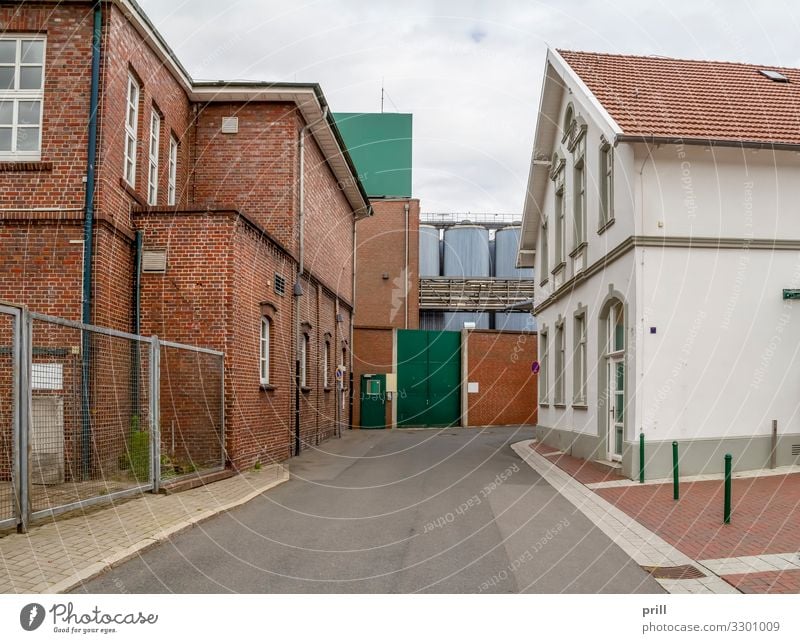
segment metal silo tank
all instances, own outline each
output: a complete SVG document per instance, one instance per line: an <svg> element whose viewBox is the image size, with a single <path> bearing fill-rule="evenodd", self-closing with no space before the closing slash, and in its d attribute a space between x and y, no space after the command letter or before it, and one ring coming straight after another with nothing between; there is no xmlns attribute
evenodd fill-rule
<svg viewBox="0 0 800 643"><path fill-rule="evenodd" d="M495 275L497 278L510 279L533 279L533 269L529 268L523 269L519 269L515 267L521 230L520 226L510 226L498 230L495 235Z"/></svg>
<svg viewBox="0 0 800 643"><path fill-rule="evenodd" d="M435 277L440 276L440 248L439 229L428 225L419 225L419 277Z"/></svg>
<svg viewBox="0 0 800 643"><path fill-rule="evenodd" d="M444 276L455 278L485 278L490 276L489 231L482 226L461 224L446 229L444 233Z"/></svg>

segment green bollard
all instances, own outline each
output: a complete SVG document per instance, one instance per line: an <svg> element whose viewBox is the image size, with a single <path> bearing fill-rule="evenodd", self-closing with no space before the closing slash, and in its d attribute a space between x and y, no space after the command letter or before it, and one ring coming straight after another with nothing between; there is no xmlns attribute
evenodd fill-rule
<svg viewBox="0 0 800 643"><path fill-rule="evenodd" d="M679 500L679 475L678 452L678 445L677 441L673 441L672 445L673 459L673 496L674 500Z"/></svg>
<svg viewBox="0 0 800 643"><path fill-rule="evenodd" d="M640 434L639 457L639 482L643 484L645 480L645 439L644 434L642 431Z"/></svg>
<svg viewBox="0 0 800 643"><path fill-rule="evenodd" d="M732 454L726 454L724 458L725 460L725 471L724 494L724 523L729 525L731 514L731 490Z"/></svg>

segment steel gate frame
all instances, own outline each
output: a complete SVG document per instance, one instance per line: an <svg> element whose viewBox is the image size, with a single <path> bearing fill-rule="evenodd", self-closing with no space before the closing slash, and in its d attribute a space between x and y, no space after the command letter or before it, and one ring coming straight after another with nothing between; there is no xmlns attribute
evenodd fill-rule
<svg viewBox="0 0 800 643"><path fill-rule="evenodd" d="M22 333L22 311L18 308L0 304L0 315L5 315L12 318L12 338L11 347L12 369L12 438L11 471L12 497L13 507L11 516L7 518L0 518L0 528L12 528L19 525L21 521L21 513L22 499L20 494L22 477L20 464L21 442L20 434L22 407L21 383L24 379L22 371L23 366Z"/></svg>
<svg viewBox="0 0 800 643"><path fill-rule="evenodd" d="M161 340L156 336L147 337L33 312L24 307L0 302L0 315L12 317L12 429L11 454L12 516L0 518L0 529L16 528L21 533L25 533L31 520L53 516L69 511L99 504L106 504L116 499L149 491L159 492L161 483L160 371L161 346L221 357L220 418L221 459L219 465L205 472L216 472L225 468L227 457L225 445L225 353L217 350ZM35 511L31 510L30 450L32 407L33 320L78 330L83 334L87 332L139 342L149 347L149 361L150 459L150 477L146 483L116 492L83 499L61 505ZM171 480L180 480L183 476Z"/></svg>

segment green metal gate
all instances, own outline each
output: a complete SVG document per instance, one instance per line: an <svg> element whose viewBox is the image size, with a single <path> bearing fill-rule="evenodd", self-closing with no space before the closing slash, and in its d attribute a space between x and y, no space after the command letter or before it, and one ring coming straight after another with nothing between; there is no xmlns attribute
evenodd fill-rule
<svg viewBox="0 0 800 643"><path fill-rule="evenodd" d="M461 408L460 382L461 378L461 334L457 332L416 330L397 330L397 426L452 426L460 424Z"/></svg>

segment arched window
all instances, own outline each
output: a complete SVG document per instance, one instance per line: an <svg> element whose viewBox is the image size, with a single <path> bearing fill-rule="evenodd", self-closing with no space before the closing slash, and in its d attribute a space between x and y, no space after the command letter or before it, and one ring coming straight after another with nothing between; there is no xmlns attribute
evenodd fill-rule
<svg viewBox="0 0 800 643"><path fill-rule="evenodd" d="M329 372L330 356L330 341L326 340L324 345L323 360L322 369L323 367L323 388L329 388L330 384Z"/></svg>
<svg viewBox="0 0 800 643"><path fill-rule="evenodd" d="M309 335L304 333L302 339L300 349L301 349L300 360L300 383L301 387L308 387L307 378L308 370L308 363L310 351L309 349L310 345L310 339Z"/></svg>
<svg viewBox="0 0 800 643"><path fill-rule="evenodd" d="M628 374L626 368L626 329L625 306L620 296L613 295L607 299L600 312L600 355L603 362L598 370L599 384L599 392L602 400L607 400L606 413L598 412L598 420L600 424L600 436L605 437L608 460L621 460L626 427L627 387Z"/></svg>
<svg viewBox="0 0 800 643"><path fill-rule="evenodd" d="M562 142L568 138L573 127L574 119L574 108L570 103L565 110L564 118L562 124Z"/></svg>
<svg viewBox="0 0 800 643"><path fill-rule="evenodd" d="M268 385L270 380L270 339L271 323L268 317L262 315L260 330L260 357L259 361L260 375L260 383L263 385Z"/></svg>

